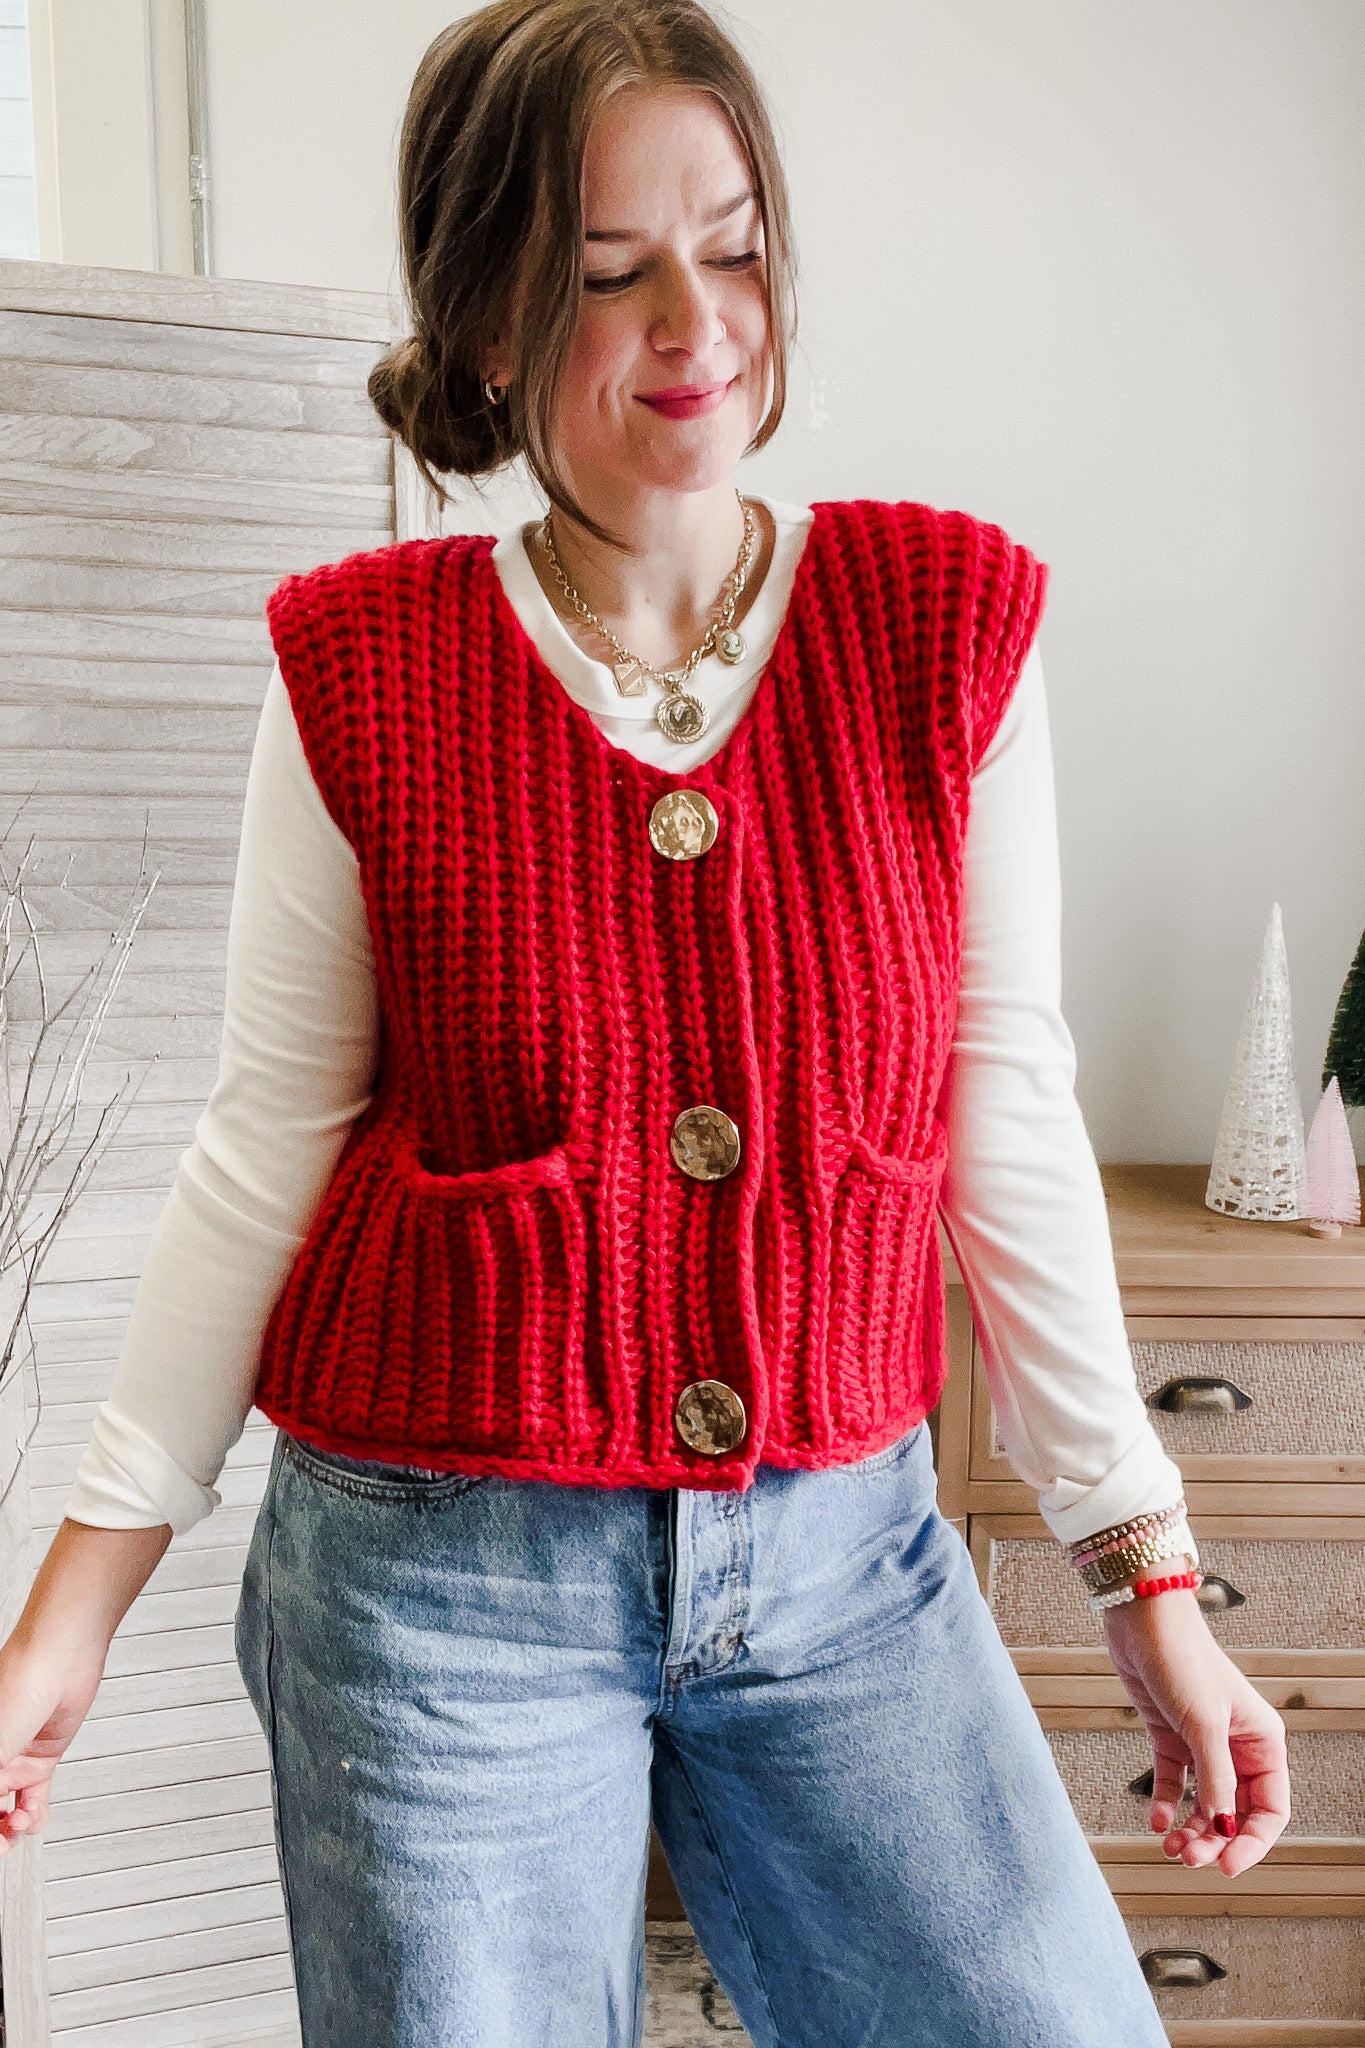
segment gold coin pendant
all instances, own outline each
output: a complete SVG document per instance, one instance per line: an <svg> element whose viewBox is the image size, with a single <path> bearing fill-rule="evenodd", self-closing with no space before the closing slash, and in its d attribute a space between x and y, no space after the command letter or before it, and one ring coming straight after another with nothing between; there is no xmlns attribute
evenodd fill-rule
<svg viewBox="0 0 1365 2048"><path fill-rule="evenodd" d="M705 732L710 722L709 711L699 699L687 692L681 692L662 699L656 707L656 723L669 738L679 742L694 741Z"/></svg>

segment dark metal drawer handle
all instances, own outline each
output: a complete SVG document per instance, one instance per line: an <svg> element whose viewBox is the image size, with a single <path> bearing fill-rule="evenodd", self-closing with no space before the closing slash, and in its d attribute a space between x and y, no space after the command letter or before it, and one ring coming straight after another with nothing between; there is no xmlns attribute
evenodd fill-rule
<svg viewBox="0 0 1365 2048"><path fill-rule="evenodd" d="M1209 1612L1223 1612L1247 1603L1247 1597L1228 1580L1216 1574L1206 1574L1196 1592L1196 1599L1202 1610Z"/></svg>
<svg viewBox="0 0 1365 2048"><path fill-rule="evenodd" d="M1202 1987L1227 1976L1227 1971L1208 1955L1200 1951L1177 1949L1148 1949L1139 1957L1140 1967L1149 1986L1162 1988L1181 1987Z"/></svg>
<svg viewBox="0 0 1365 2048"><path fill-rule="evenodd" d="M1244 1411L1252 1405L1252 1397L1226 1378L1198 1376L1181 1376L1168 1381L1147 1399L1149 1407L1166 1412L1228 1414Z"/></svg>

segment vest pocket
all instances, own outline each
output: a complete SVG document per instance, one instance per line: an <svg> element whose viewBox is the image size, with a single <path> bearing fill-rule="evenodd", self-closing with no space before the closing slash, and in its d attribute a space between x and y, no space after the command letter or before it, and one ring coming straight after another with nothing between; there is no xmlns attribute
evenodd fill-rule
<svg viewBox="0 0 1365 2048"><path fill-rule="evenodd" d="M453 1174L439 1170L433 1152L409 1139L400 1146L396 1162L400 1178L417 1191L456 1201L547 1187L568 1187L582 1170L570 1141L562 1141L531 1157Z"/></svg>
<svg viewBox="0 0 1365 2048"><path fill-rule="evenodd" d="M423 1356L419 1376L424 1440L441 1441L478 1455L537 1458L596 1440L610 1424L596 1386L588 1383L582 1363L596 1306L596 1239L591 1148L567 1138L530 1157L457 1173L443 1172L438 1157L405 1132L395 1152L393 1170L402 1193L393 1238L395 1269L382 1312L396 1380L407 1371L415 1351ZM398 1384L390 1398L402 1403L412 1398L407 1384Z"/></svg>
<svg viewBox="0 0 1365 2048"><path fill-rule="evenodd" d="M933 1238L937 1197L947 1159L946 1132L938 1127L927 1155L907 1157L882 1153L860 1136L855 1137L835 1187L830 1222L829 1266L831 1286L825 1365L833 1430L856 1441L877 1434L930 1392L925 1380L938 1370L940 1315L937 1293L942 1281Z"/></svg>

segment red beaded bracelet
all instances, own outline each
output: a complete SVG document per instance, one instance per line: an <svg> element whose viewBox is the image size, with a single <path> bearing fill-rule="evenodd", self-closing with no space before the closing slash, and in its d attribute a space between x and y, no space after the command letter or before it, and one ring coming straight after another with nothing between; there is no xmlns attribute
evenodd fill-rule
<svg viewBox="0 0 1365 2048"><path fill-rule="evenodd" d="M1132 1587L1136 1597L1147 1597L1169 1589L1197 1588L1202 1582L1203 1574L1194 1570L1187 1571L1137 1583Z"/></svg>
<svg viewBox="0 0 1365 2048"><path fill-rule="evenodd" d="M1121 1587L1090 1596L1086 1604L1093 1610L1100 1610L1138 1598L1152 1597L1168 1590L1183 1589L1197 1589L1203 1582L1203 1573L1195 1568L1179 1573L1142 1581L1134 1585Z"/></svg>

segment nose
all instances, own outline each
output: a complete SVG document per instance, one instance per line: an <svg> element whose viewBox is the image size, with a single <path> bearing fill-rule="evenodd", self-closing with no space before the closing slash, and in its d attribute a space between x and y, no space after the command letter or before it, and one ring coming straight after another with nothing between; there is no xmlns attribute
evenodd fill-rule
<svg viewBox="0 0 1365 2048"><path fill-rule="evenodd" d="M718 286L708 275L687 264L669 265L660 283L660 298L651 326L651 339L656 349L684 349L690 354L700 356L725 339L727 331L717 301Z"/></svg>

